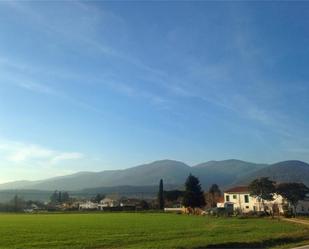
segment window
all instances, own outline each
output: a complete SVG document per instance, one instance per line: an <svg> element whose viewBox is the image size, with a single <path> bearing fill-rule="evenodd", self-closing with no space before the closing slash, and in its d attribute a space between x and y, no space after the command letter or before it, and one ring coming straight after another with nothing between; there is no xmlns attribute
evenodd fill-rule
<svg viewBox="0 0 309 249"><path fill-rule="evenodd" d="M249 209L249 206L246 206L246 209Z"/></svg>
<svg viewBox="0 0 309 249"><path fill-rule="evenodd" d="M226 196L226 201L229 202L230 200L229 195Z"/></svg>
<svg viewBox="0 0 309 249"><path fill-rule="evenodd" d="M244 197L245 203L249 203L249 195L245 195Z"/></svg>
<svg viewBox="0 0 309 249"><path fill-rule="evenodd" d="M233 199L237 199L237 195L233 195Z"/></svg>

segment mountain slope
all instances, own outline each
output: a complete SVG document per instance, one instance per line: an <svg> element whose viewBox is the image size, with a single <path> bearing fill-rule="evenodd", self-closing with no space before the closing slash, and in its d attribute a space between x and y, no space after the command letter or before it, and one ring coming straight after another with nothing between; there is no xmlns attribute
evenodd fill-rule
<svg viewBox="0 0 309 249"><path fill-rule="evenodd" d="M18 189L16 188L24 189L53 190L57 189L62 190L79 190L87 188L90 188L125 185L139 186L150 185L157 185L161 177L164 177L166 183L174 185L181 183L183 183L190 171L190 167L187 165L181 162L169 160L162 160L147 164L142 165L127 169L121 170L113 170L98 172L80 172L75 174L38 181L28 182L24 185L20 184L16 185L14 182L0 185L0 189Z"/></svg>
<svg viewBox="0 0 309 249"><path fill-rule="evenodd" d="M285 161L273 164L269 166L251 173L244 176L236 182L239 184L246 184L255 179L259 177L268 177L272 180L279 182L302 182L308 186L309 186L309 164L304 162L295 160Z"/></svg>
<svg viewBox="0 0 309 249"><path fill-rule="evenodd" d="M28 186L30 187L33 183L33 181L28 181L22 180L20 181L14 181L1 184L0 185L0 190L3 189L12 189L27 188Z"/></svg>
<svg viewBox="0 0 309 249"><path fill-rule="evenodd" d="M204 187L206 187L213 183L215 183L223 187L231 185L235 182L237 182L239 178L247 174L252 173L269 165L264 164L257 164L233 159L228 160L220 161L211 161L194 166L192 173L198 175L201 182L203 183Z"/></svg>
<svg viewBox="0 0 309 249"><path fill-rule="evenodd" d="M252 172L266 165L255 164L237 160L212 161L191 167L182 162L171 160L163 160L122 170L113 170L98 172L81 172L66 176L52 178L39 181L25 182L25 185L21 182L9 183L0 185L0 189L26 189L47 190L51 191L56 189L61 190L79 190L93 188L104 187L121 186L125 185L130 186L156 186L161 178L163 178L166 185L183 186L186 178L191 173L199 177L203 187L208 188L212 183L216 183L223 187L234 182L243 174Z"/></svg>
<svg viewBox="0 0 309 249"><path fill-rule="evenodd" d="M246 184L256 178L263 176L267 176L276 181L301 181L309 186L309 165L300 161L286 161L271 165L251 163L233 159L232 160L216 161L211 161L191 167L179 161L167 160L163 160L122 170L113 170L98 172L80 172L75 174L47 179L39 181L20 181L3 184L0 185L0 189L27 189L52 191L56 189L61 190L74 191L93 188L124 186L156 186L162 177L166 185L179 186L183 186L186 177L191 173L197 176L200 180L204 189L207 189L212 183L216 183L222 188L239 184Z"/></svg>

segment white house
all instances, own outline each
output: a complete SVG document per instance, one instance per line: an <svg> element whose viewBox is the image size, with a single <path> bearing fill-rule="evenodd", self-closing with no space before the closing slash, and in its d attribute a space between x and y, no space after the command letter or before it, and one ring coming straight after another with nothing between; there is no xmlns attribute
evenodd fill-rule
<svg viewBox="0 0 309 249"><path fill-rule="evenodd" d="M238 186L229 189L224 192L224 203L218 203L218 207L233 207L233 210L238 210L243 213L264 211L267 212L273 212L276 208L279 213L283 213L283 206L288 202L280 195L274 194L274 200L270 201L262 200L259 201L257 197L250 196L250 192L247 186ZM305 200L299 201L298 206L297 204L296 212L300 214L309 214L309 198L305 198Z"/></svg>
<svg viewBox="0 0 309 249"><path fill-rule="evenodd" d="M279 212L283 214L283 209L282 207L284 203L284 202L283 198L279 195L274 195L274 200L272 201L266 201L262 200L260 201L256 198L252 196L250 196L250 192L248 188L248 186L238 186L229 189L224 192L224 206L226 207L227 205L231 206L232 205L234 210L238 210L243 213L264 211L269 211L273 210L274 207L277 207ZM263 201L264 205L262 203ZM264 209L265 206L265 210Z"/></svg>
<svg viewBox="0 0 309 249"><path fill-rule="evenodd" d="M107 207L119 207L120 205L120 204L119 200L116 200L111 198L105 197L107 198L102 199L98 205L98 207L101 211L102 210Z"/></svg>
<svg viewBox="0 0 309 249"><path fill-rule="evenodd" d="M39 207L35 204L34 203L30 205L31 206L25 209L24 208L24 212L31 213L39 210Z"/></svg>
<svg viewBox="0 0 309 249"><path fill-rule="evenodd" d="M94 210L98 209L98 203L90 202L92 201L89 201L79 204L79 209L82 210Z"/></svg>

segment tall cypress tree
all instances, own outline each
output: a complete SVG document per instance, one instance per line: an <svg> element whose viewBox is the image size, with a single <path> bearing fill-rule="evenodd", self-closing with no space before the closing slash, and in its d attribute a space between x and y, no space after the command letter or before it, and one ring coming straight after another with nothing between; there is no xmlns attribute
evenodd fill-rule
<svg viewBox="0 0 309 249"><path fill-rule="evenodd" d="M160 179L159 188L158 197L159 209L163 210L164 208L164 203L163 188L163 179Z"/></svg>

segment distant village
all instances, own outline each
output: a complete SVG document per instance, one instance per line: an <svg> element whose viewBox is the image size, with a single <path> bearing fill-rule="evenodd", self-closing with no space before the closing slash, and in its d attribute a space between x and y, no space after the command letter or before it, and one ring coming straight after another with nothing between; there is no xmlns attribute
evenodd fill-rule
<svg viewBox="0 0 309 249"><path fill-rule="evenodd" d="M158 187L158 193L156 198L136 198L121 196L114 194L105 195L104 193L99 193L89 198L81 198L71 197L68 192L56 191L50 196L50 200L45 202L27 200L26 202L20 197L16 195L9 202L0 204L0 211L7 212L24 212L28 213L43 212L72 211L85 212L94 211L111 212L115 211L119 212L154 211L190 214L203 215L230 216L236 215L281 216L291 217L297 215L309 215L309 188L301 183L276 183L264 177L254 180L247 186L235 186L225 190L222 192L217 184L212 184L208 190L203 193L198 178L192 175L189 175L184 185L184 190L173 190L165 191L162 178Z"/></svg>

